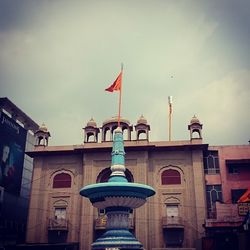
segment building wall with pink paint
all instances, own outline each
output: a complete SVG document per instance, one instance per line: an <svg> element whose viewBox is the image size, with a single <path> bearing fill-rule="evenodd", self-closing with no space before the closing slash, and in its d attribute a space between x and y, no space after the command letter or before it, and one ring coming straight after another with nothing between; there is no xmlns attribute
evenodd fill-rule
<svg viewBox="0 0 250 250"><path fill-rule="evenodd" d="M244 230L243 226L250 204L237 203L239 199L250 186L250 145L237 145L232 146L209 146L207 151L204 152L204 166L206 190L207 212L207 218L205 222L206 236L203 240L203 250L212 249L223 249L244 250L249 249L250 245L248 233L250 232ZM213 248L210 248L212 243Z"/></svg>
<svg viewBox="0 0 250 250"><path fill-rule="evenodd" d="M235 145L231 146L210 146L208 150L213 150L218 151L218 155L219 163L220 173L212 175L206 175L206 185L213 184L218 184L222 186L222 198L224 203L232 203L232 190L247 189L250 187L250 145Z"/></svg>

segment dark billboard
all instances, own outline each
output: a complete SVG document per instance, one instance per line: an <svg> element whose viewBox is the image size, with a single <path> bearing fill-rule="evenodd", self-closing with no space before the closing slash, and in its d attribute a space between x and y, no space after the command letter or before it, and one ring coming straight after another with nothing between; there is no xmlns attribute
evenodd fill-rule
<svg viewBox="0 0 250 250"><path fill-rule="evenodd" d="M1 158L0 181L0 186L4 187L5 192L8 192L19 196L21 185L23 168L27 131L22 127L13 119L8 116L4 113L0 111L0 154Z"/></svg>

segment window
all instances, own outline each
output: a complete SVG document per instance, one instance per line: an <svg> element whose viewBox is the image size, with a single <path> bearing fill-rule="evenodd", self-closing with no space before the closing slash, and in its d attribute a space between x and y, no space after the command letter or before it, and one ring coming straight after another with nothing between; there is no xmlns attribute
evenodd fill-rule
<svg viewBox="0 0 250 250"><path fill-rule="evenodd" d="M238 174L239 173L239 169L237 165L228 165L228 172L231 174Z"/></svg>
<svg viewBox="0 0 250 250"><path fill-rule="evenodd" d="M110 178L111 171L109 168L108 170L104 172L101 176L99 181L100 183L107 182L108 182L109 176Z"/></svg>
<svg viewBox="0 0 250 250"><path fill-rule="evenodd" d="M63 220L61 219L65 220L66 218L66 208L55 208L55 219L58 220Z"/></svg>
<svg viewBox="0 0 250 250"><path fill-rule="evenodd" d="M203 161L204 165L204 170L205 174L215 174L220 173L219 165L218 152L219 151L208 151L204 153Z"/></svg>
<svg viewBox="0 0 250 250"><path fill-rule="evenodd" d="M247 170L250 166L250 159L226 159L225 162L228 169L228 173L231 174L241 174L242 172Z"/></svg>
<svg viewBox="0 0 250 250"><path fill-rule="evenodd" d="M166 204L167 212L167 216L170 217L178 217L179 215L178 205L168 204L167 206Z"/></svg>
<svg viewBox="0 0 250 250"><path fill-rule="evenodd" d="M97 178L97 181L95 182L99 183L108 182L109 178L111 174L112 173L110 168L107 168L105 169L101 172ZM128 181L129 182L133 182L133 177L131 173L127 168L125 171L125 176Z"/></svg>
<svg viewBox="0 0 250 250"><path fill-rule="evenodd" d="M163 170L161 177L162 185L181 184L181 178L180 174L177 170L169 169L164 171Z"/></svg>
<svg viewBox="0 0 250 250"><path fill-rule="evenodd" d="M207 185L206 188L207 207L208 209L208 218L212 218L215 217L215 202L218 201L222 201L222 192L221 185Z"/></svg>
<svg viewBox="0 0 250 250"><path fill-rule="evenodd" d="M241 196L245 193L247 189L232 189L231 191L231 195L232 203L237 203L237 202Z"/></svg>
<svg viewBox="0 0 250 250"><path fill-rule="evenodd" d="M145 130L138 130L138 140L146 140L147 138L147 134Z"/></svg>
<svg viewBox="0 0 250 250"><path fill-rule="evenodd" d="M129 132L128 128L124 127L122 128L123 136L124 140L129 140Z"/></svg>
<svg viewBox="0 0 250 250"><path fill-rule="evenodd" d="M63 173L59 173L61 174L57 174L54 178L53 181L53 188L70 188L71 186L71 176L69 174Z"/></svg>
<svg viewBox="0 0 250 250"><path fill-rule="evenodd" d="M105 213L105 209L98 209L98 215L100 216L104 216L106 212Z"/></svg>
<svg viewBox="0 0 250 250"><path fill-rule="evenodd" d="M87 135L87 142L96 142L95 134L92 132L88 132Z"/></svg>
<svg viewBox="0 0 250 250"><path fill-rule="evenodd" d="M105 128L104 133L104 141L111 141L112 139L112 135L110 130L107 126L107 128Z"/></svg>

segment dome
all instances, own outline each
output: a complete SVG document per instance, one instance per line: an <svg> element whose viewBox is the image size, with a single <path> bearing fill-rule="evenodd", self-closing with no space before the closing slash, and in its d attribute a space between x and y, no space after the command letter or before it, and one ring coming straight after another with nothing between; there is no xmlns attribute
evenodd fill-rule
<svg viewBox="0 0 250 250"><path fill-rule="evenodd" d="M88 123L87 122L87 127L95 127L96 129L97 125L94 119L92 117Z"/></svg>
<svg viewBox="0 0 250 250"><path fill-rule="evenodd" d="M114 123L117 123L118 121L118 116L114 116L116 117L113 117L104 121L103 124L104 127L106 124ZM123 123L127 124L128 126L130 124L129 120L122 118L120 118L120 122Z"/></svg>
<svg viewBox="0 0 250 250"><path fill-rule="evenodd" d="M138 120L137 119L137 124L147 124L147 121L143 115L142 114Z"/></svg>
<svg viewBox="0 0 250 250"><path fill-rule="evenodd" d="M200 124L200 122L198 118L194 115L190 122L190 124L192 124L196 123Z"/></svg>
<svg viewBox="0 0 250 250"><path fill-rule="evenodd" d="M39 127L39 131L48 132L48 129L44 123Z"/></svg>

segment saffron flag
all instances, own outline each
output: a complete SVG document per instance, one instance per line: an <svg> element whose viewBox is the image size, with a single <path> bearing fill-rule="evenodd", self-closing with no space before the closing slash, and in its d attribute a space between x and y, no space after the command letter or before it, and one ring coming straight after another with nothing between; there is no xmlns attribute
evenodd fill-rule
<svg viewBox="0 0 250 250"><path fill-rule="evenodd" d="M111 92L121 90L122 78L122 70L116 79L113 83L112 85L105 89L105 91L107 91Z"/></svg>
<svg viewBox="0 0 250 250"><path fill-rule="evenodd" d="M246 202L250 202L250 188L239 198L238 202L244 202L242 203Z"/></svg>

